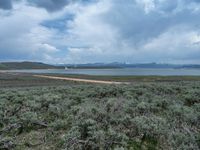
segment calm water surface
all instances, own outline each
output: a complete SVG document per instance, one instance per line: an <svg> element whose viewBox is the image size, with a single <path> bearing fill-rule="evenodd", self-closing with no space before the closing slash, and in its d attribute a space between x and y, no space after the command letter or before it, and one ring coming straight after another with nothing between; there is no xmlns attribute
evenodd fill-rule
<svg viewBox="0 0 200 150"><path fill-rule="evenodd" d="M76 74L93 75L103 75L118 76L122 76L141 75L145 75L143 76L152 75L171 76L184 76L188 75L195 76L200 76L200 69L145 69L131 68L128 68L124 69L70 69L66 70L58 69L40 69L22 70L13 70L9 72L17 72L41 74L43 73L62 74Z"/></svg>

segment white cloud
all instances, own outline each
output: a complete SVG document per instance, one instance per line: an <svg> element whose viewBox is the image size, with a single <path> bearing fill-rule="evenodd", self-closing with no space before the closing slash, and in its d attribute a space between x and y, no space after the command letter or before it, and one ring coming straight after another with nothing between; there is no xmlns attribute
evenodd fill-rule
<svg viewBox="0 0 200 150"><path fill-rule="evenodd" d="M170 1L171 3L167 5L167 0L145 0L139 1L127 0L126 3L122 3L122 0L110 0L108 1L100 1L98 4L87 7L85 7L76 13L76 18L71 24L71 28L70 32L75 35L74 39L78 39L79 47L86 46L86 48L70 49L67 57L67 61L73 61L74 63L89 62L109 61L148 62L156 61L159 62L169 62L180 61L184 62L193 58L196 63L196 57L200 58L197 45L191 44L191 38L192 39L196 38L197 31L196 24L199 24L200 22L195 20L199 15L191 10L197 7L193 5L193 2L186 5L185 2L176 1ZM197 39L192 42L198 41Z"/></svg>
<svg viewBox="0 0 200 150"><path fill-rule="evenodd" d="M44 20L51 18L51 16L44 10L35 7L29 6L27 6L23 1L22 3L15 4L13 9L10 14L5 16L1 16L0 31L0 59L8 60L11 59L26 59L43 60L48 53L57 52L59 51L56 47L51 44L46 44L49 43L53 43L51 42L55 37L56 39L57 33L53 29L49 29L44 27L39 24Z"/></svg>
<svg viewBox="0 0 200 150"><path fill-rule="evenodd" d="M153 10L155 9L155 5L154 0L136 0L137 4L139 4L142 8L143 6L143 10L144 9L146 13L148 13Z"/></svg>
<svg viewBox="0 0 200 150"><path fill-rule="evenodd" d="M188 59L194 59L196 62L196 56L198 59L200 52L200 45L197 45L193 44L197 41L198 41L199 36L198 33L200 31L184 28L180 26L179 26L171 29L160 35L160 36L145 44L141 49L142 50L151 57L155 58L156 56L160 61L175 60L180 61L182 60L183 62Z"/></svg>
<svg viewBox="0 0 200 150"><path fill-rule="evenodd" d="M44 43L45 44L40 44L39 46L42 51L44 50L45 51L48 53L54 53L59 51L57 48L51 45Z"/></svg>
<svg viewBox="0 0 200 150"><path fill-rule="evenodd" d="M200 46L199 28L200 22L198 18L200 17L200 3L196 0L125 0L102 0L86 5L82 3L75 3L65 6L62 10L52 13L50 13L41 8L34 6L30 6L26 1L22 2L14 3L12 11L4 11L0 10L0 59L28 59L46 61L50 62L54 61L62 63L76 63L99 62L125 61L134 63L139 62L197 62L200 58L200 54L199 50ZM56 26L60 24L59 19L65 25L58 27L45 26L41 24L46 21L52 21ZM68 15L72 15L72 18L68 19Z"/></svg>

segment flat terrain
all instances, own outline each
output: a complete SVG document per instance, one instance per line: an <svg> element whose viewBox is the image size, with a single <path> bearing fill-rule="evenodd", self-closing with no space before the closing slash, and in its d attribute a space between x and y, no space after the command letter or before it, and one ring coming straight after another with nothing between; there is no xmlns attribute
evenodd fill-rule
<svg viewBox="0 0 200 150"><path fill-rule="evenodd" d="M35 77L48 79L63 80L71 81L80 82L90 83L105 84L129 84L129 82L122 82L108 81L96 80L88 79L74 78L70 77L72 78L67 77L63 77L48 75L32 75Z"/></svg>
<svg viewBox="0 0 200 150"><path fill-rule="evenodd" d="M53 78L43 78L36 75L40 75L40 74L34 75L36 74L18 73L11 73L4 71L0 71L0 88L3 87L20 87L41 86L50 86L54 85L54 86L71 84L82 83L76 82L72 79L90 80L95 81L93 80L100 81L106 81L115 82L130 83L134 83L132 84L143 82L141 83L160 82L185 82L196 81L200 81L200 76L150 76L100 76L80 75L71 75L51 74L41 74L43 76L48 76L53 77ZM62 77L58 80L54 79L54 78L55 77ZM67 78L70 80L62 80L62 78Z"/></svg>
<svg viewBox="0 0 200 150"><path fill-rule="evenodd" d="M43 78L34 77L34 76L30 74L16 73L12 73L0 72L0 88L13 87L25 87L42 86L56 86L61 85L72 84L72 82L60 80L47 79Z"/></svg>
<svg viewBox="0 0 200 150"><path fill-rule="evenodd" d="M121 77L91 76L69 75L59 77L81 79L124 82L130 82L130 84L103 84L80 82L37 77L29 74L4 73L0 73L0 149L17 150L58 150L62 149L77 150L104 150L117 149L138 150L142 149L151 150L170 149L175 150L180 149L184 150L193 149L200 149L200 77L160 77L156 76L142 77L137 76ZM60 76L54 74L53 76Z"/></svg>
<svg viewBox="0 0 200 150"><path fill-rule="evenodd" d="M127 82L131 83L140 82L172 82L189 81L200 81L200 76L106 76L88 75L84 75L64 74L44 74L42 75L55 76L59 77L76 78L81 79L98 80L110 81L123 82Z"/></svg>

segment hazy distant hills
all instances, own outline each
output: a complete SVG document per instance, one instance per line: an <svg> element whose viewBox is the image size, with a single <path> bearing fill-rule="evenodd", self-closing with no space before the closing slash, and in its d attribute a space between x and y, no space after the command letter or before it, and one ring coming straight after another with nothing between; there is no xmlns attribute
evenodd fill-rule
<svg viewBox="0 0 200 150"><path fill-rule="evenodd" d="M52 65L39 62L30 62L26 61L24 62L4 62L0 63L0 70L4 70L21 69L63 69L67 67L67 68L78 69L106 69L125 68L142 68L151 69L149 68L156 69L171 69L169 68L178 69L184 68L191 69L200 69L200 65L196 64L191 65L191 64L186 65L168 64L160 64L154 63L136 64L130 64L114 62L115 63L97 63L79 64L70 64L56 65Z"/></svg>
<svg viewBox="0 0 200 150"><path fill-rule="evenodd" d="M162 69L172 68L176 69L185 68L199 68L200 70L200 65L195 65L197 64L191 65L185 65L169 64L161 64L153 63L137 64L130 64L114 62L115 63L98 63L82 64L69 64L65 65L66 67L71 68L98 68L96 69L101 68L99 69L104 68L153 68L157 69L156 68L160 69L164 68Z"/></svg>
<svg viewBox="0 0 200 150"><path fill-rule="evenodd" d="M38 62L3 62L1 63L0 64L0 70L5 70L20 69L64 69L64 67L62 66L56 66L42 63Z"/></svg>

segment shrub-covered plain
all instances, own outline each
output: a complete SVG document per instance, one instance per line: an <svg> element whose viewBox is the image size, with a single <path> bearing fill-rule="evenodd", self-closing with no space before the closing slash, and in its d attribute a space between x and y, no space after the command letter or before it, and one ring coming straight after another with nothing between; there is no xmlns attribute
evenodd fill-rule
<svg viewBox="0 0 200 150"><path fill-rule="evenodd" d="M5 88L0 89L0 149L8 149L25 150L29 149L48 150L101 150L137 150L144 149L148 150L161 149L165 150L169 149L180 150L188 149L195 150L200 149L200 82L195 82L192 81L188 82L138 83L128 85L97 85L77 84L65 86L59 86L15 88Z"/></svg>

